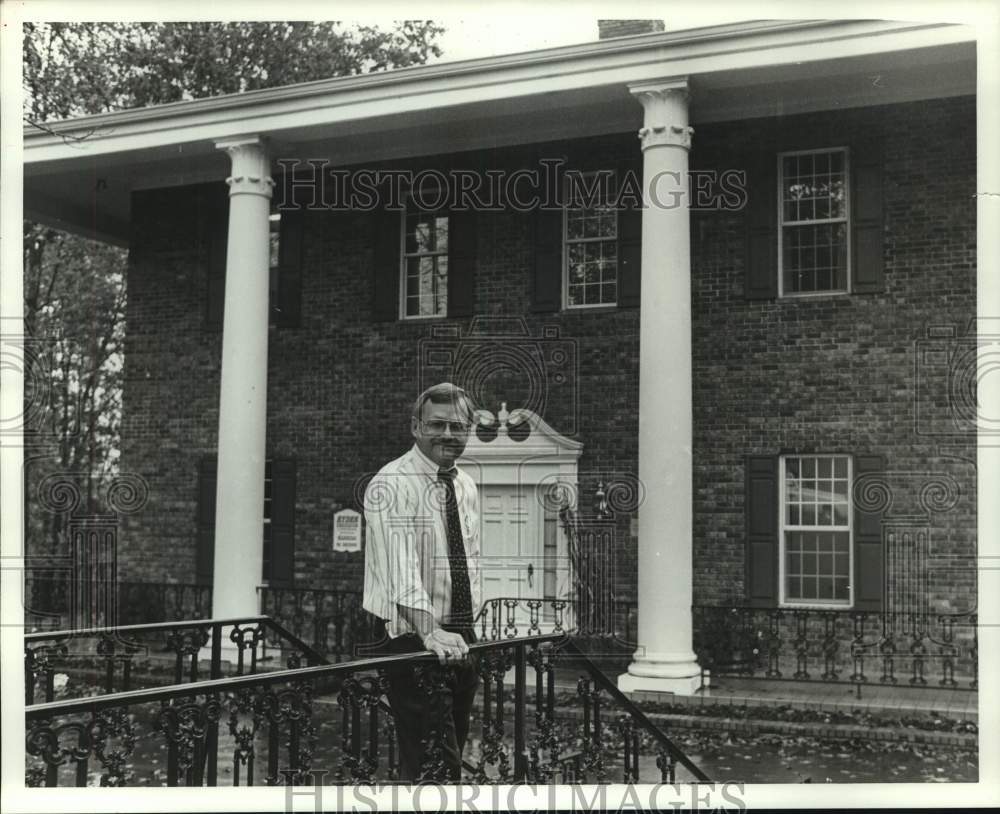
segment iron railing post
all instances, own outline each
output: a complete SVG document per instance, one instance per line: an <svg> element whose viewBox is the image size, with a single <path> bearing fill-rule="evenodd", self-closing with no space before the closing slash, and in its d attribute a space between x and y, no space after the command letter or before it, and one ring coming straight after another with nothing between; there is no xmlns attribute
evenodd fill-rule
<svg viewBox="0 0 1000 814"><path fill-rule="evenodd" d="M524 644L519 644L516 649L515 656L515 697L514 720L514 782L523 782L527 774L527 764L525 723L526 687L526 656Z"/></svg>
<svg viewBox="0 0 1000 814"><path fill-rule="evenodd" d="M217 679L222 677L221 666L222 633L222 624L213 624L212 629L212 640L211 661L210 674L212 679Z"/></svg>

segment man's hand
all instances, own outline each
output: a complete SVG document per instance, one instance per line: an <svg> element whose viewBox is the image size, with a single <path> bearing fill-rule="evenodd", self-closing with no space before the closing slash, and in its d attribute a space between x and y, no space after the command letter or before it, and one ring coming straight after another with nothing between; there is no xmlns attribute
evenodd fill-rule
<svg viewBox="0 0 1000 814"><path fill-rule="evenodd" d="M423 640L424 646L437 655L441 664L452 663L465 659L469 651L468 645L460 634L446 631L439 627L432 630Z"/></svg>

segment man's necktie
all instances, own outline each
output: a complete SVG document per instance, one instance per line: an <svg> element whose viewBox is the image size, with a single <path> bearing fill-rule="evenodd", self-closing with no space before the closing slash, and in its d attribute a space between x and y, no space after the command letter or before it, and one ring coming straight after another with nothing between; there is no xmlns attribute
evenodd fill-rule
<svg viewBox="0 0 1000 814"><path fill-rule="evenodd" d="M470 581L454 483L458 470L453 468L449 470L438 470L438 480L445 486L446 496L446 522L451 582L451 605L450 628L471 634L473 623L473 614Z"/></svg>

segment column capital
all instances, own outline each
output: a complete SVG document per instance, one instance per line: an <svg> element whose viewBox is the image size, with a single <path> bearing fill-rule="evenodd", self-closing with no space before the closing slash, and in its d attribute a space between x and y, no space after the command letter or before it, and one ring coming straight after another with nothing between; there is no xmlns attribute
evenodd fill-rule
<svg viewBox="0 0 1000 814"><path fill-rule="evenodd" d="M688 110L689 88L687 77L673 77L629 84L629 91L644 107L645 114L643 127L637 132L644 150L657 146L672 146L690 149L693 130L688 124Z"/></svg>
<svg viewBox="0 0 1000 814"><path fill-rule="evenodd" d="M217 141L215 146L229 155L231 163L231 175L227 177L226 181L230 188L230 196L241 194L253 194L270 198L274 184L270 176L270 164L267 148L263 139L256 134Z"/></svg>

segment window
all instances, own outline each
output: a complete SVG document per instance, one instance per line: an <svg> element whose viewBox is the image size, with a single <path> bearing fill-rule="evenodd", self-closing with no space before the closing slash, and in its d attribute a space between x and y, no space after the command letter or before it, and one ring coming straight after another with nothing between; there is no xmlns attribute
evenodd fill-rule
<svg viewBox="0 0 1000 814"><path fill-rule="evenodd" d="M281 214L272 199L271 213L269 218L269 324L276 324L280 311L279 305L280 251Z"/></svg>
<svg viewBox="0 0 1000 814"><path fill-rule="evenodd" d="M611 198L612 183L597 183L612 180L613 176L609 171L582 176L583 184L569 184L564 220L564 253L566 265L564 300L567 308L580 308L597 306L616 305L618 301L618 213Z"/></svg>
<svg viewBox="0 0 1000 814"><path fill-rule="evenodd" d="M303 210L279 211L273 199L268 221L269 271L268 285L269 301L269 324L281 328L294 328L299 326L301 304L301 279ZM214 331L222 330L224 307L228 234L227 210L216 213L211 225L212 233L209 243L206 302L206 329Z"/></svg>
<svg viewBox="0 0 1000 814"><path fill-rule="evenodd" d="M265 460L263 521L262 579L265 583L269 580L271 573L272 525L273 499L273 466L271 460Z"/></svg>
<svg viewBox="0 0 1000 814"><path fill-rule="evenodd" d="M780 482L784 485L780 492L781 600L788 604L851 605L852 550L851 489L852 465L849 455L787 455L780 458Z"/></svg>
<svg viewBox="0 0 1000 814"><path fill-rule="evenodd" d="M429 211L417 209L411 199L408 205L404 221L401 297L401 315L405 319L436 317L445 317L448 313L449 221L449 216L446 210Z"/></svg>
<svg viewBox="0 0 1000 814"><path fill-rule="evenodd" d="M265 460L264 498L262 509L262 581L274 585L289 585L293 579L294 549L294 529L296 497L296 464L293 459L280 458ZM212 584L214 567L215 510L217 477L217 462L215 456L201 460L199 468L198 501L198 530L196 560L196 571L199 584Z"/></svg>
<svg viewBox="0 0 1000 814"><path fill-rule="evenodd" d="M781 296L789 296L848 291L849 267L849 220L850 208L848 184L849 173L847 149L839 148L816 151L784 153L779 156L779 279Z"/></svg>

